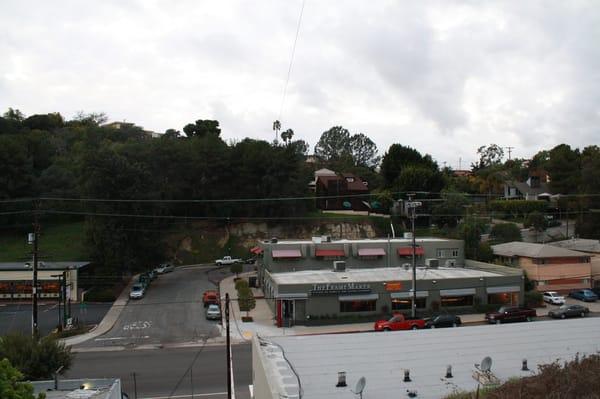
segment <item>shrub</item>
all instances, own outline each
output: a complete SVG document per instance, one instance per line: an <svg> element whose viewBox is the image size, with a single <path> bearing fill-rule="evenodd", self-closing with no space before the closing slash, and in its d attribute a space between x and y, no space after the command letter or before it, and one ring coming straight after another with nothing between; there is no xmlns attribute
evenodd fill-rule
<svg viewBox="0 0 600 399"><path fill-rule="evenodd" d="M541 293L537 291L529 291L525 293L525 302L526 306L535 307L540 306L543 302L543 298L542 293Z"/></svg>
<svg viewBox="0 0 600 399"><path fill-rule="evenodd" d="M63 372L67 370L70 366L72 361L72 356L69 348L55 339L48 337L38 340L28 335L16 334L13 334L2 337L0 344L0 358L6 358L23 374L25 379L33 380L38 379L48 379L53 377L53 374L58 368L63 367Z"/></svg>
<svg viewBox="0 0 600 399"><path fill-rule="evenodd" d="M23 376L18 370L11 365L8 359L0 360L0 398L7 399L42 399L46 397L42 392L36 397L33 392L33 386L26 382L19 382L22 380Z"/></svg>
<svg viewBox="0 0 600 399"><path fill-rule="evenodd" d="M521 231L517 225L513 223L500 223L493 226L490 233L490 238L493 242L495 244L505 243L515 241L522 241Z"/></svg>
<svg viewBox="0 0 600 399"><path fill-rule="evenodd" d="M235 263L230 266L230 271L236 275L236 277L241 273L243 269L243 265L240 263Z"/></svg>
<svg viewBox="0 0 600 399"><path fill-rule="evenodd" d="M534 211L543 212L547 209L548 203L545 201L509 200L511 201L503 200L496 200L490 202L489 206L492 211L499 212L511 215L513 218L522 217Z"/></svg>
<svg viewBox="0 0 600 399"><path fill-rule="evenodd" d="M240 279L235 282L235 287L237 291L240 291L240 289L247 288L249 288L249 284L247 280L243 279Z"/></svg>

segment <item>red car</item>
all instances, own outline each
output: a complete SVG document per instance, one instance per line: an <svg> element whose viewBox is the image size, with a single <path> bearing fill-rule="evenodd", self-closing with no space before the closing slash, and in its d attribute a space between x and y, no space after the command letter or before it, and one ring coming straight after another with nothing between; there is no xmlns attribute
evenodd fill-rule
<svg viewBox="0 0 600 399"><path fill-rule="evenodd" d="M405 317L402 313L397 313L392 316L389 320L380 320L375 322L374 327L375 331L407 330L413 329L411 330L421 329L425 328L425 320L418 318Z"/></svg>
<svg viewBox="0 0 600 399"><path fill-rule="evenodd" d="M485 315L485 318L488 323L492 323L499 324L504 322L523 321L530 321L537 316L535 309L526 308L509 306L503 306L496 312L490 312Z"/></svg>
<svg viewBox="0 0 600 399"><path fill-rule="evenodd" d="M219 305L219 295L217 291L213 290L208 290L203 293L202 301L205 308L212 304Z"/></svg>

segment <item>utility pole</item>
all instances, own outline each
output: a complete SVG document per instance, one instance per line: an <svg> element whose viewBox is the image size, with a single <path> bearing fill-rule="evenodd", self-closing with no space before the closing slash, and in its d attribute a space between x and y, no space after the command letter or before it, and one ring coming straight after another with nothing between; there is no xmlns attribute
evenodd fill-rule
<svg viewBox="0 0 600 399"><path fill-rule="evenodd" d="M63 304L64 311L63 312L63 326L67 326L67 318L71 316L67 316L67 293L66 288L67 286L66 271L63 271L62 276L62 284L61 288L62 292Z"/></svg>
<svg viewBox="0 0 600 399"><path fill-rule="evenodd" d="M40 227L38 221L38 204L35 200L33 204L34 208L33 239L33 257L32 280L32 336L37 339L38 333L38 283L37 279L38 275L38 243Z"/></svg>
<svg viewBox="0 0 600 399"><path fill-rule="evenodd" d="M422 205L422 203L418 201L413 201L413 193L408 195L409 198L407 204L408 209L409 213L409 217L411 220L412 244L412 311L411 313L412 317L416 317L416 305L417 293L416 280L416 245L415 228L416 208Z"/></svg>
<svg viewBox="0 0 600 399"><path fill-rule="evenodd" d="M511 156L512 150L516 147L508 146L504 148L506 148L507 149L508 153L508 160L511 160Z"/></svg>
<svg viewBox="0 0 600 399"><path fill-rule="evenodd" d="M55 275L51 275L50 277L59 279L59 283L58 302L58 323L57 327L63 328L62 317L61 309L62 299L62 286L63 284L62 279L63 275L61 274L57 274Z"/></svg>
<svg viewBox="0 0 600 399"><path fill-rule="evenodd" d="M231 351L230 335L229 308L230 304L229 293L226 293L225 302L225 309L226 331L226 349L227 355L226 354L227 369L227 398L230 399L232 398L231 381L231 354L230 349Z"/></svg>

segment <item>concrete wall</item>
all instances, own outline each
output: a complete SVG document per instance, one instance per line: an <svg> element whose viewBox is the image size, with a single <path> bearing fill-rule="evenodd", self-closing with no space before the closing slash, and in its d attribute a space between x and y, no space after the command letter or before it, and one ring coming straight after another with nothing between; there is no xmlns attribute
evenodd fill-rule
<svg viewBox="0 0 600 399"><path fill-rule="evenodd" d="M267 376L265 365L270 363L264 358L264 354L260 348L260 342L255 334L252 339L252 372L253 394L253 398L260 399L279 399L279 395L274 395L275 386L271 387L269 383L270 380Z"/></svg>

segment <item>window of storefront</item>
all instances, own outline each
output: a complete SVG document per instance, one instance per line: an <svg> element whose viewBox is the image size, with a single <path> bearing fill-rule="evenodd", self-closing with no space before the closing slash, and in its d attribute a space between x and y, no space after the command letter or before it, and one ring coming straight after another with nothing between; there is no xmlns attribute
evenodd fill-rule
<svg viewBox="0 0 600 399"><path fill-rule="evenodd" d="M494 293L492 294L488 294L488 304L493 305L501 305L505 304L514 305L518 305L518 293Z"/></svg>
<svg viewBox="0 0 600 399"><path fill-rule="evenodd" d="M412 298L392 298L392 310L408 310L412 309ZM417 308L426 308L426 298L417 298L416 302Z"/></svg>
<svg viewBox="0 0 600 399"><path fill-rule="evenodd" d="M473 306L473 295L465 295L463 296L447 296L441 298L441 307L450 307L469 306Z"/></svg>
<svg viewBox="0 0 600 399"><path fill-rule="evenodd" d="M358 300L354 301L340 301L340 312L344 313L353 312L367 312L376 310L376 300Z"/></svg>

